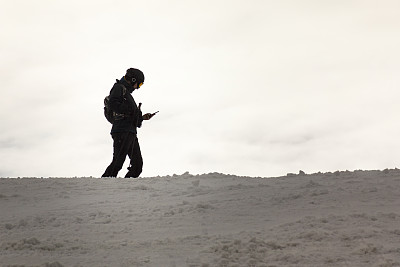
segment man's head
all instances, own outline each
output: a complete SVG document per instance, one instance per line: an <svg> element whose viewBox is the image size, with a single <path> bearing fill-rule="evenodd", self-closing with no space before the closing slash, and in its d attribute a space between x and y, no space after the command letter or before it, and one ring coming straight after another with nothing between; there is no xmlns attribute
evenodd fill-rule
<svg viewBox="0 0 400 267"><path fill-rule="evenodd" d="M136 88L134 89L138 89L144 82L145 78L143 72L138 69L132 68L130 68L126 71L125 80L129 83L130 83L134 88L136 83Z"/></svg>

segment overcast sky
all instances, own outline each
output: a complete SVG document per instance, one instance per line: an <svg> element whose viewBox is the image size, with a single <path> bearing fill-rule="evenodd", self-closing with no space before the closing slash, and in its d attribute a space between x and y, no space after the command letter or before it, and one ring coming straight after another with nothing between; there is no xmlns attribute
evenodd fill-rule
<svg viewBox="0 0 400 267"><path fill-rule="evenodd" d="M120 1L50 0L0 0L0 80L1 84L0 111L0 177L37 176L49 177L100 176L112 160L111 126L103 116L103 100L115 82L131 67L142 69L146 78L144 86L132 94L137 102L143 102L143 112L161 111L150 121L145 122L138 134L144 160L143 176L180 174L188 170L192 174L214 172L267 177L284 175L302 170L308 173L342 170L395 168L400 166L400 98L400 1L290 0L277 1L259 0L172 0ZM125 176L128 160L119 174Z"/></svg>

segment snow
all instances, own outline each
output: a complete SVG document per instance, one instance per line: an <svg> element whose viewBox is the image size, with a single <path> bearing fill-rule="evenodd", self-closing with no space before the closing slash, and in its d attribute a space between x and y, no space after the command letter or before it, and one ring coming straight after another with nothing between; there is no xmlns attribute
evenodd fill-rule
<svg viewBox="0 0 400 267"><path fill-rule="evenodd" d="M173 176L132 179L114 178L101 179L95 178L26 178L0 179L0 266L198 266L202 267L211 266L400 266L400 169L380 171L363 171L308 174L302 173L273 178L255 178L213 173L201 175L182 174Z"/></svg>

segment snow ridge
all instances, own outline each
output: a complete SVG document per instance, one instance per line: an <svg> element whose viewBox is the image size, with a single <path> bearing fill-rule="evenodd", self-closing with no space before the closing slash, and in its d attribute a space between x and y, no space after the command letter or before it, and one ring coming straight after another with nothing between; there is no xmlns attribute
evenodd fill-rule
<svg viewBox="0 0 400 267"><path fill-rule="evenodd" d="M341 171L330 173L307 174L302 171L282 177L264 179L214 173L193 175L188 172L181 175L135 179L60 178L38 179L0 179L0 263L4 266L136 266L236 266L400 266L400 252L398 245L400 234L400 171L395 169L380 171Z"/></svg>

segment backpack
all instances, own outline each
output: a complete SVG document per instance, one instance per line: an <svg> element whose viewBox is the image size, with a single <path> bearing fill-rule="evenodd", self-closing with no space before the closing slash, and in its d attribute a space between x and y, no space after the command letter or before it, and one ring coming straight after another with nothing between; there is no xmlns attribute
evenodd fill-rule
<svg viewBox="0 0 400 267"><path fill-rule="evenodd" d="M113 124L115 121L124 117L124 114L120 114L113 111L112 110L109 104L109 95L104 98L104 116L106 117L107 121ZM121 84L120 84L123 88L123 96L125 96L127 90L125 86Z"/></svg>

